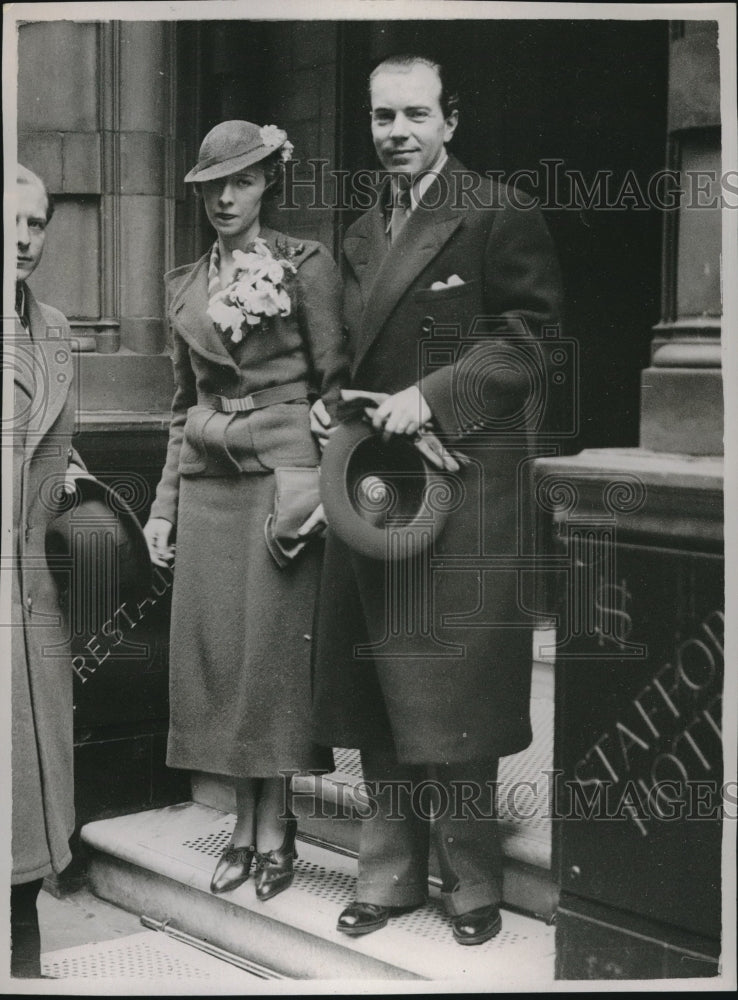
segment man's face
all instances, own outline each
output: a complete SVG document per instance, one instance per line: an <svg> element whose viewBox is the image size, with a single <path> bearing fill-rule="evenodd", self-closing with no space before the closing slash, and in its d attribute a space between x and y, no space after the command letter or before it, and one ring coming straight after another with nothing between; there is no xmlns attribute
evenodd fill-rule
<svg viewBox="0 0 738 1000"><path fill-rule="evenodd" d="M372 136L379 159L386 170L407 175L412 178L433 165L445 144L453 135L457 122L457 112L445 119L440 105L441 81L436 71L421 62L404 71L389 69L380 71L371 83Z"/></svg>
<svg viewBox="0 0 738 1000"><path fill-rule="evenodd" d="M23 183L17 185L18 199L16 220L17 240L16 281L24 281L31 275L41 260L46 235L47 196L43 188L38 183Z"/></svg>

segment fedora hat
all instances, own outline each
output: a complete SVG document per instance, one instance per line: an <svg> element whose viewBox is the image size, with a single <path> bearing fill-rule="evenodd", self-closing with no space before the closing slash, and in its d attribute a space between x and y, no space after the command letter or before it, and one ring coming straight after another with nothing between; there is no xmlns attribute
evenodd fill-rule
<svg viewBox="0 0 738 1000"><path fill-rule="evenodd" d="M138 518L120 492L89 474L80 474L75 479L75 492L64 501L61 514L50 525L46 534L46 554L50 569L57 582L64 604L68 605L75 621L84 621L83 630L94 632L124 604L136 604L150 595L152 584L152 566L146 541Z"/></svg>
<svg viewBox="0 0 738 1000"><path fill-rule="evenodd" d="M186 174L184 181L188 183L203 182L229 176L272 155L279 150L283 150L282 159L288 159L293 146L288 141L286 132L274 125L260 126L244 120L229 120L216 125L205 137L200 147L197 164Z"/></svg>
<svg viewBox="0 0 738 1000"><path fill-rule="evenodd" d="M428 463L409 437L393 434L386 443L366 422L356 420L340 425L331 435L322 454L320 483L321 497L330 529L354 551L371 558L396 560L411 558L426 549L443 529L450 509L446 501L454 492L449 473L440 471Z"/></svg>

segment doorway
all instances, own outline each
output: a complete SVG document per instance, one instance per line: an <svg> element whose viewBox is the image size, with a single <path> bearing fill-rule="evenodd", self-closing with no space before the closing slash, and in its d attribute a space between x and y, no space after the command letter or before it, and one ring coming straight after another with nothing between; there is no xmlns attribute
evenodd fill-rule
<svg viewBox="0 0 738 1000"><path fill-rule="evenodd" d="M450 148L466 167L478 171L531 172L520 179L520 187L542 197L541 204L559 253L565 287L564 335L578 342L580 361L578 433L562 449L573 454L585 448L626 447L638 445L640 372L648 363L653 326L659 321L663 213L640 203L639 192L647 191L649 178L665 166L668 52L668 21L453 20L443 21L350 22L343 25L339 37L339 166L350 171L377 165L368 127L367 76L376 63L390 54L419 51L441 62L460 87L460 122ZM580 197L572 189L571 175L580 178ZM355 218L346 212L341 220L340 232ZM561 171L562 181L550 185L553 170ZM606 183L597 196L597 178Z"/></svg>

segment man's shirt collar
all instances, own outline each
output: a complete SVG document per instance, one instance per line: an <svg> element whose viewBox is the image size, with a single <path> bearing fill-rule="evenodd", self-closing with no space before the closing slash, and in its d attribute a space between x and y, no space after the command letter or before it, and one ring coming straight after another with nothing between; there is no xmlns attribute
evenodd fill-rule
<svg viewBox="0 0 738 1000"><path fill-rule="evenodd" d="M434 165L418 176L413 182L410 193L411 199L411 205L410 210L414 211L417 206L422 203L422 200L425 194L447 162L448 158L448 154L444 145Z"/></svg>
<svg viewBox="0 0 738 1000"><path fill-rule="evenodd" d="M448 160L448 154L444 145L433 165L415 178L410 187L410 203L407 209L408 213L412 213L422 201L426 193ZM385 206L386 220L386 231L389 232L391 223L391 213L394 204L398 203L398 197L401 181L393 177L390 188L390 202Z"/></svg>

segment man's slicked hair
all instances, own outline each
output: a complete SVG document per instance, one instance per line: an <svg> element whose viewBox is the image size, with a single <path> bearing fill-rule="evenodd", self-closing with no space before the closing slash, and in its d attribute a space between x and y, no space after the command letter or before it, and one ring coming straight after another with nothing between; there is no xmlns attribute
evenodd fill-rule
<svg viewBox="0 0 738 1000"><path fill-rule="evenodd" d="M441 83L440 104L443 115L446 120L455 112L459 111L459 97L457 89L449 85L448 75L442 64L425 56L412 54L399 54L387 58L378 64L371 73L369 79L369 93L371 99L371 83L380 72L387 71L408 72L416 65L423 65L436 72Z"/></svg>
<svg viewBox="0 0 738 1000"><path fill-rule="evenodd" d="M27 185L38 184L44 192L47 201L46 218L46 223L50 222L54 212L54 203L53 198L44 180L38 175L26 167L19 163L17 171L17 184L23 184Z"/></svg>

